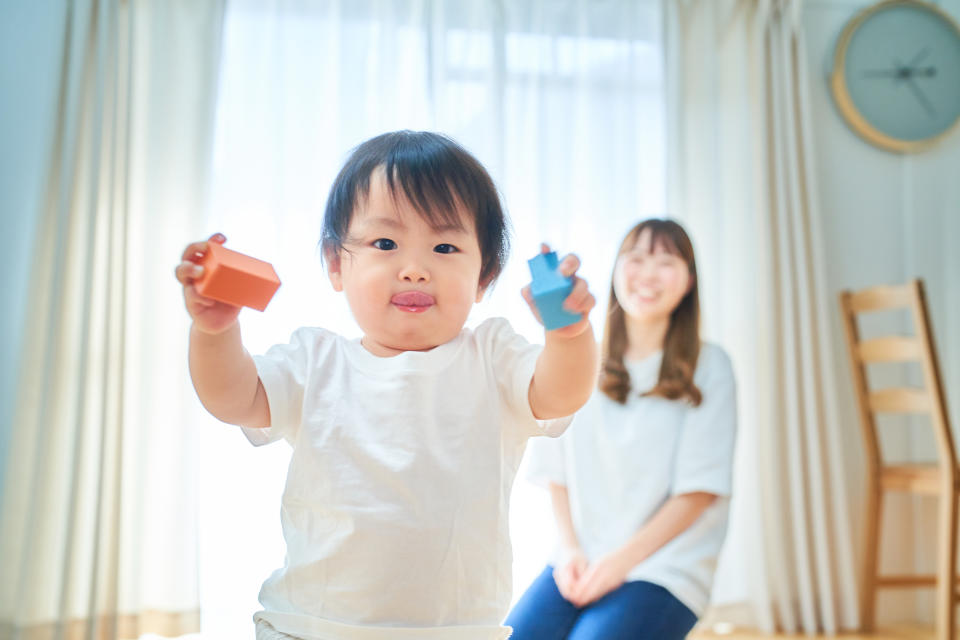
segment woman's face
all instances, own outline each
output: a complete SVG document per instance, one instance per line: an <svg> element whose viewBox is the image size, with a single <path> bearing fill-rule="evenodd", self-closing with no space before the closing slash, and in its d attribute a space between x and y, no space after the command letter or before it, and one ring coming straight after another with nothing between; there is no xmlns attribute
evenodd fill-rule
<svg viewBox="0 0 960 640"><path fill-rule="evenodd" d="M650 229L643 229L635 245L619 256L615 267L613 283L616 298L628 317L646 322L668 319L690 288L690 272L686 261L679 256L668 252L661 243L652 246L652 233Z"/></svg>

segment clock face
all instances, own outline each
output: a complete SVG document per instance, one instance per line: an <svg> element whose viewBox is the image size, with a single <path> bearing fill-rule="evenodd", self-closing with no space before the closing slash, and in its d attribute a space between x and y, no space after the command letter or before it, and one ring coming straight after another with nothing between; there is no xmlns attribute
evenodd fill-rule
<svg viewBox="0 0 960 640"><path fill-rule="evenodd" d="M917 142L936 137L951 128L960 116L960 35L952 21L924 4L912 2L891 2L868 13L850 35L842 61L843 79L852 106L866 122L881 134L900 141Z"/></svg>

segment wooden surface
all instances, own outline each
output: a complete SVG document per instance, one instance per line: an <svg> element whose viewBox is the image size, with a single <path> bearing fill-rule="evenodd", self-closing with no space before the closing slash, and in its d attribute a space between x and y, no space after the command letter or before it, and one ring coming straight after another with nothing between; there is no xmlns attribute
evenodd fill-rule
<svg viewBox="0 0 960 640"><path fill-rule="evenodd" d="M809 636L800 634L780 634L766 635L759 632L747 630L734 630L729 633L717 633L706 629L694 631L688 636L688 640L771 640L792 638L796 639L813 640L829 638L847 640L934 640L935 636L933 629L913 626L893 626L895 627L882 628L871 634L859 633L843 633L836 636L818 635Z"/></svg>

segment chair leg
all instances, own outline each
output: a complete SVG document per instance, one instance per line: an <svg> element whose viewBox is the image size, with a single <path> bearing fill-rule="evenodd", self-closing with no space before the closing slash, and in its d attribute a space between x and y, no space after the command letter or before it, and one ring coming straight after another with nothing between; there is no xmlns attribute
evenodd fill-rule
<svg viewBox="0 0 960 640"><path fill-rule="evenodd" d="M874 478L869 482L865 518L866 527L865 546L861 600L861 629L865 632L873 632L875 625L875 609L879 556L880 529L882 516L882 496L879 482Z"/></svg>
<svg viewBox="0 0 960 640"><path fill-rule="evenodd" d="M957 620L956 612L957 576L956 572L958 515L958 495L956 490L951 487L949 491L944 491L939 498L939 506L938 525L939 533L937 561L938 565L935 600L935 607L937 620L936 635L937 640L954 640Z"/></svg>

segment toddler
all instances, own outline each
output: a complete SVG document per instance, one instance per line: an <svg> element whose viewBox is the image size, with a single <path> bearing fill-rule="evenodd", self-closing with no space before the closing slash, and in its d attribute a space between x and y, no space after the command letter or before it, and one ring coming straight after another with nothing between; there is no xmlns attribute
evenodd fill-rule
<svg viewBox="0 0 960 640"><path fill-rule="evenodd" d="M511 552L508 527L509 493L529 436L560 434L592 393L598 374L597 347L587 313L596 303L585 282L575 276L579 259L567 255L559 268L576 283L564 306L584 316L573 325L545 333L544 347L528 344L502 317L485 321L474 330L463 328L470 311L499 276L509 251L506 218L491 177L475 158L451 139L435 133L401 131L377 136L354 149L330 189L320 247L333 289L343 293L364 336L351 340L314 326L297 329L288 344L274 346L263 356L251 357L242 346L237 307L201 297L192 283L203 274L199 263L210 242L224 242L222 234L188 246L176 270L192 322L189 355L190 374L202 404L217 419L239 426L255 446L283 439L293 447L280 516L286 547L286 562L265 581L259 595L263 610L256 614L257 638L443 639L506 638L510 628L500 626L511 600ZM535 314L528 288L521 292Z"/></svg>

